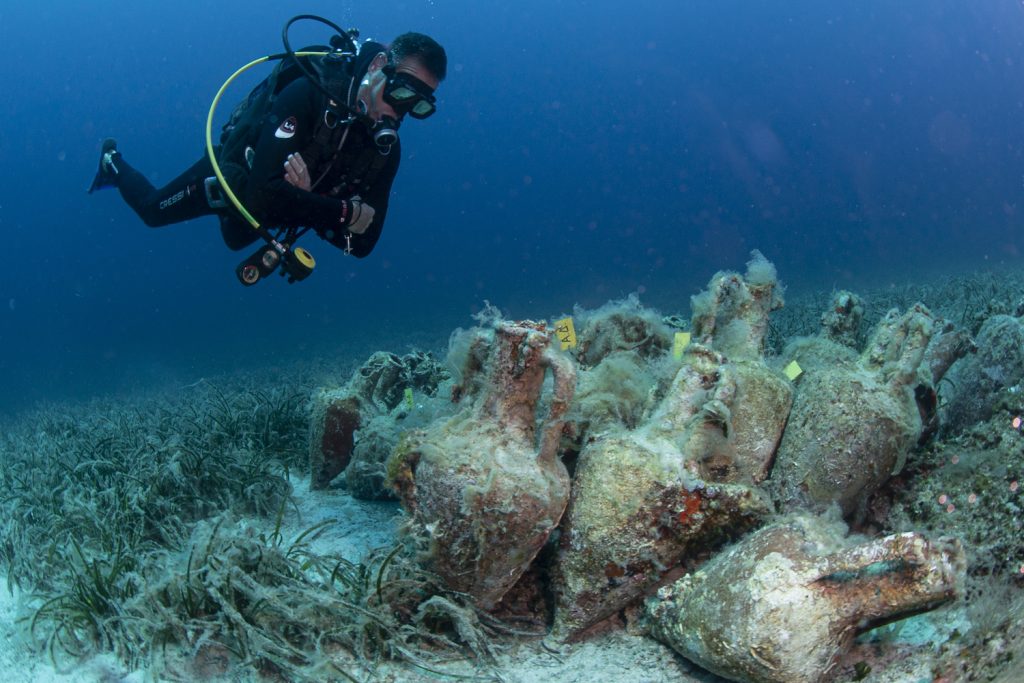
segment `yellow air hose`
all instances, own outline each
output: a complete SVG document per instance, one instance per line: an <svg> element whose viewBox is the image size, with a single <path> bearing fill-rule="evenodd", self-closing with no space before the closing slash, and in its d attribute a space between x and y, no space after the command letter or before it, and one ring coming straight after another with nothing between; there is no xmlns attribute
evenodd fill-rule
<svg viewBox="0 0 1024 683"><path fill-rule="evenodd" d="M254 229L262 233L260 223L247 211L228 184L223 174L216 158L212 135L213 123L215 112L221 98L226 90L236 78L249 69L257 65L280 57L270 56L265 56L252 61L235 71L224 83L216 94L211 104L208 114L205 132L207 154L211 162L215 175L222 190L231 203ZM325 56L327 52L296 52L293 56Z"/></svg>

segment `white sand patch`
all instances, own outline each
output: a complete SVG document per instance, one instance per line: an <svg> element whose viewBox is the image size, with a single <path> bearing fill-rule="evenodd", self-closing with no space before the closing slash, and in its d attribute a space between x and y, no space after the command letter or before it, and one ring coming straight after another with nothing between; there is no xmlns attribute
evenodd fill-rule
<svg viewBox="0 0 1024 683"><path fill-rule="evenodd" d="M564 683L591 683L597 681L614 681L618 683L694 683L712 679L693 677L687 664L668 648L649 638L627 634L621 631L604 634L588 641L566 648L558 655L546 651L537 643L521 644L501 658L502 678L508 683L541 683L549 681Z"/></svg>
<svg viewBox="0 0 1024 683"><path fill-rule="evenodd" d="M397 502L374 502L355 499L344 490L338 489L310 491L308 477L300 478L292 476L290 482L293 487L294 506L290 506L281 530L285 543L290 542L303 532L315 525L328 520L332 522L318 537L312 548L316 553L340 555L350 561L359 561L375 548L393 546L397 536L397 528L401 521L401 512Z"/></svg>

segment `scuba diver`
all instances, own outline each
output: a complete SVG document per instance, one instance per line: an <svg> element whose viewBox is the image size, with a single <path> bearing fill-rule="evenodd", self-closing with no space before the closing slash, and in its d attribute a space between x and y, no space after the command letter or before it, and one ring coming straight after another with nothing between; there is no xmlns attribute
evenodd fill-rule
<svg viewBox="0 0 1024 683"><path fill-rule="evenodd" d="M310 229L332 245L358 258L367 257L380 237L387 211L390 192L400 161L399 125L407 115L422 119L435 113L435 90L446 75L447 57L442 46L425 34L410 32L398 36L389 46L368 40L359 45L355 29L343 30L321 17L302 15L287 22L283 33L287 53L255 61L235 73L264 60L279 59L277 68L236 107L215 148L211 142L210 127L217 101L234 76L215 98L207 126L207 155L162 188L156 188L126 160L112 138L103 142L98 171L89 191L116 186L125 202L152 228L209 215L219 216L222 239L231 250L241 250L262 238L266 243L235 270L241 283L252 285L280 265L289 282L303 279L314 268L312 256L293 242ZM330 47L293 52L288 43L288 27L298 19L315 19L337 30Z"/></svg>

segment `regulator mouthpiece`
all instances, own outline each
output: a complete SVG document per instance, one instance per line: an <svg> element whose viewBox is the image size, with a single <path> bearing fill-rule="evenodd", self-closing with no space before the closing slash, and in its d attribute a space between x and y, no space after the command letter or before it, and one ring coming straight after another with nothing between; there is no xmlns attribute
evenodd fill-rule
<svg viewBox="0 0 1024 683"><path fill-rule="evenodd" d="M376 144L381 148L389 148L397 142L399 137L398 132L399 122L391 117L383 116L380 121L376 123L373 129L373 137Z"/></svg>

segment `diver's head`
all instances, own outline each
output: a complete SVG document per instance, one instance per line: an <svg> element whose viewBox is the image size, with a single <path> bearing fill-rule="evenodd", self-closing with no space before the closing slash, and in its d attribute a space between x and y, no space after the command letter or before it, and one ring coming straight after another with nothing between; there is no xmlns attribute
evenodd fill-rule
<svg viewBox="0 0 1024 683"><path fill-rule="evenodd" d="M436 110L434 92L446 75L447 61L444 49L430 37L415 32L399 35L387 52L379 52L371 62L357 92L357 107L372 123L375 140L383 147L397 142L397 130L406 113L415 118L427 118Z"/></svg>

